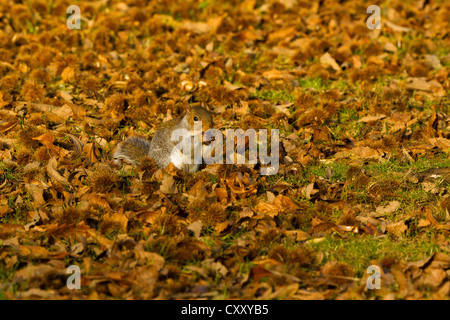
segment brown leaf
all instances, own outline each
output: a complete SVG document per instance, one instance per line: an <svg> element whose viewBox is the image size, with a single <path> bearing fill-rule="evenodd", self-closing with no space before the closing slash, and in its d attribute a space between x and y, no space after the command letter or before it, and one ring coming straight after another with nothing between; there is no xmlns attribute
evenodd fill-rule
<svg viewBox="0 0 450 320"><path fill-rule="evenodd" d="M317 197L320 191L320 190L315 187L315 183L309 183L302 191L302 192L305 196L307 199L311 199Z"/></svg>
<svg viewBox="0 0 450 320"><path fill-rule="evenodd" d="M438 96L443 96L445 95L445 91L441 84L437 81L435 80L427 81L426 78L408 78L407 81L406 88L412 90L417 90L429 92L433 92Z"/></svg>
<svg viewBox="0 0 450 320"><path fill-rule="evenodd" d="M63 81L67 83L73 81L75 76L75 71L72 67L68 66L63 70L61 74L61 79L62 77Z"/></svg>
<svg viewBox="0 0 450 320"><path fill-rule="evenodd" d="M92 164L96 163L98 161L99 153L94 143L85 143L83 147L83 153L84 153L88 155L89 162Z"/></svg>
<svg viewBox="0 0 450 320"><path fill-rule="evenodd" d="M216 188L215 187L214 192L219 202L224 203L226 204L228 201L228 194L226 190L227 189L221 188Z"/></svg>
<svg viewBox="0 0 450 320"><path fill-rule="evenodd" d="M252 194L253 194L257 193L257 189L254 186L247 172L243 176L241 172L237 172L233 174L228 178L226 178L226 182L228 187L232 192L240 197L246 197Z"/></svg>
<svg viewBox="0 0 450 320"><path fill-rule="evenodd" d="M375 115L370 115L363 117L357 121L360 122L358 123L365 122L363 123L376 121L386 118L386 115L382 114L379 114Z"/></svg>
<svg viewBox="0 0 450 320"><path fill-rule="evenodd" d="M67 134L71 139L75 146L75 157L81 155L84 148L84 143L76 137L70 134Z"/></svg>
<svg viewBox="0 0 450 320"><path fill-rule="evenodd" d="M198 22L186 21L181 24L181 28L193 33L200 34L207 33L211 31L212 29L212 27L206 23L202 22Z"/></svg>
<svg viewBox="0 0 450 320"><path fill-rule="evenodd" d="M235 109L234 110L234 111L237 115L244 116L251 111L248 105L248 102L241 100L240 103L240 107Z"/></svg>
<svg viewBox="0 0 450 320"><path fill-rule="evenodd" d="M387 227L386 226L388 232L396 236L400 236L408 230L408 226L405 223L405 221L399 221L399 222L388 224Z"/></svg>
<svg viewBox="0 0 450 320"><path fill-rule="evenodd" d="M387 20L384 20L384 24L389 28L393 30L391 31L398 32L409 32L413 31L412 29L405 27L399 26Z"/></svg>
<svg viewBox="0 0 450 320"><path fill-rule="evenodd" d="M273 32L270 33L268 37L268 41L270 42L274 41L278 39L282 39L287 40L292 37L297 33L297 31L295 27L289 27L291 28L286 28Z"/></svg>
<svg viewBox="0 0 450 320"><path fill-rule="evenodd" d="M338 72L342 71L341 67L338 64L334 58L327 52L328 53L326 53L320 57L320 63L333 67L331 68Z"/></svg>
<svg viewBox="0 0 450 320"><path fill-rule="evenodd" d="M278 214L280 210L278 206L262 201L260 201L253 209L256 213L260 215L264 215L272 217Z"/></svg>
<svg viewBox="0 0 450 320"><path fill-rule="evenodd" d="M126 232L127 230L128 223L128 219L123 213L117 212L113 212L115 213L104 215L103 217L103 221L108 223L120 225L123 232Z"/></svg>
<svg viewBox="0 0 450 320"><path fill-rule="evenodd" d="M153 266L156 270L160 270L164 267L165 261L165 259L160 255L154 252L152 252L146 251L144 245L137 245L134 250L136 257L141 263L145 265L145 264Z"/></svg>
<svg viewBox="0 0 450 320"><path fill-rule="evenodd" d="M307 233L303 231L299 230L286 230L285 233L287 237L292 239L297 242L302 242L307 240L310 239L310 235Z"/></svg>
<svg viewBox="0 0 450 320"><path fill-rule="evenodd" d="M205 182L203 180L199 180L191 187L188 193L189 195L197 198L202 197L207 193L205 186Z"/></svg>
<svg viewBox="0 0 450 320"><path fill-rule="evenodd" d="M198 238L199 238L202 230L202 224L201 220L198 220L191 223L191 224L187 226L187 229L193 232L195 237Z"/></svg>
<svg viewBox="0 0 450 320"><path fill-rule="evenodd" d="M53 144L55 139L52 133L46 133L42 135L31 139L39 141L41 143L49 150L52 155L57 156L64 156L68 154L68 151L62 148L58 147Z"/></svg>
<svg viewBox="0 0 450 320"><path fill-rule="evenodd" d="M337 226L335 223L329 222L324 222L317 225L311 227L309 231L309 234L312 234L324 232L330 229L334 229L338 227Z"/></svg>
<svg viewBox="0 0 450 320"><path fill-rule="evenodd" d="M442 66L440 60L437 55L431 54L425 54L425 60L426 64L434 69L438 69L442 68Z"/></svg>
<svg viewBox="0 0 450 320"><path fill-rule="evenodd" d="M50 265L46 264L40 264L38 265L29 265L19 270L14 273L13 281L18 283L27 282L29 288L47 287L53 279L56 279L60 276L65 275L65 269L56 268Z"/></svg>
<svg viewBox="0 0 450 320"><path fill-rule="evenodd" d="M177 190L176 182L173 176L169 175L170 174L163 173L163 177L161 182L160 191L161 192L165 194L174 194L178 193L178 188Z"/></svg>
<svg viewBox="0 0 450 320"><path fill-rule="evenodd" d="M383 49L386 51L390 52L395 53L399 50L397 48L393 43L389 42L386 42L384 45Z"/></svg>
<svg viewBox="0 0 450 320"><path fill-rule="evenodd" d="M272 203L274 205L278 207L280 211L285 212L291 212L295 211L299 209L299 206L294 203L289 197L284 196L280 194L281 195L276 196Z"/></svg>
<svg viewBox="0 0 450 320"><path fill-rule="evenodd" d="M206 268L211 270L217 274L222 275L220 276L225 277L229 272L229 270L219 261L214 261L214 259L207 259L203 261L202 262L202 266Z"/></svg>
<svg viewBox="0 0 450 320"><path fill-rule="evenodd" d="M153 298L154 294L154 289L159 276L159 269L155 266L150 267L146 266L144 267L138 267L132 270L129 274L129 278L133 283L132 287L134 292L140 295L142 299L149 299Z"/></svg>
<svg viewBox="0 0 450 320"><path fill-rule="evenodd" d="M439 223L434 217L430 208L426 207L422 210L425 211L427 220L435 227L439 229L445 229L450 230L450 226L448 224L446 225Z"/></svg>
<svg viewBox="0 0 450 320"><path fill-rule="evenodd" d="M164 170L165 173L170 175L174 177L179 177L180 175L180 171L171 161L169 164Z"/></svg>
<svg viewBox="0 0 450 320"><path fill-rule="evenodd" d="M271 294L270 295L270 299L289 299L293 297L295 295L299 288L299 283L292 283L278 288Z"/></svg>
<svg viewBox="0 0 450 320"><path fill-rule="evenodd" d="M261 279L266 277L270 277L273 276L272 272L271 272L260 266L253 266L250 272L250 277L253 281L257 282Z"/></svg>
<svg viewBox="0 0 450 320"><path fill-rule="evenodd" d="M267 202L272 203L275 198L275 196L272 192L268 191L266 192L267 198Z"/></svg>
<svg viewBox="0 0 450 320"><path fill-rule="evenodd" d="M7 124L0 125L0 133L3 133L8 131L14 128L18 123L18 121L16 120L12 120L6 123Z"/></svg>
<svg viewBox="0 0 450 320"><path fill-rule="evenodd" d="M262 76L268 79L269 80L276 80L283 79L284 77L281 71L277 70L278 69L275 69L271 70L263 72Z"/></svg>
<svg viewBox="0 0 450 320"><path fill-rule="evenodd" d="M62 90L58 92L61 97L62 98L68 102L70 102L73 100L73 96L68 93L67 91ZM71 108L66 105L64 105L64 106L58 109L60 113L61 114L57 114L62 117L63 114L67 116L69 114L65 113L68 112L72 114L73 115ZM69 117L65 117L66 119Z"/></svg>
<svg viewBox="0 0 450 320"><path fill-rule="evenodd" d="M340 158L345 158L349 157L359 159L378 159L380 155L380 153L375 149L365 146L358 146L360 147L355 147L353 148L349 151L343 151L336 153L335 157Z"/></svg>
<svg viewBox="0 0 450 320"><path fill-rule="evenodd" d="M369 214L373 217L377 218L385 216L397 211L400 206L400 202L398 201L391 201L388 205L382 206L376 208L376 212L372 214Z"/></svg>
<svg viewBox="0 0 450 320"><path fill-rule="evenodd" d="M448 152L450 149L450 139L445 138L441 137L437 137L439 138L429 138L428 141L431 145L437 147L445 152Z"/></svg>
<svg viewBox="0 0 450 320"><path fill-rule="evenodd" d="M57 161L55 157L52 157L49 161L47 167L46 166L48 175L59 183L65 186L70 186L70 184L65 177L61 176L57 170Z"/></svg>
<svg viewBox="0 0 450 320"><path fill-rule="evenodd" d="M435 107L432 115L429 120L427 124L427 135L432 138L436 136L436 131L438 123L438 119L437 117L436 110Z"/></svg>
<svg viewBox="0 0 450 320"><path fill-rule="evenodd" d="M21 255L32 259L44 259L48 258L49 254L48 250L44 247L40 246L27 245L23 245L19 247Z"/></svg>
<svg viewBox="0 0 450 320"><path fill-rule="evenodd" d="M218 223L215 227L214 229L217 234L220 234L224 232L230 225L231 224L227 221L223 221L225 222Z"/></svg>
<svg viewBox="0 0 450 320"><path fill-rule="evenodd" d="M31 288L31 289L24 291L19 291L16 293L18 298L21 299L29 300L34 299L51 299L59 294L57 292L56 290L44 290L37 288Z"/></svg>
<svg viewBox="0 0 450 320"><path fill-rule="evenodd" d="M248 207L244 207L239 213L239 220L246 218L251 217L254 215L254 211Z"/></svg>
<svg viewBox="0 0 450 320"><path fill-rule="evenodd" d="M291 112L290 114L289 107L295 104L293 103L286 103L288 104L279 105L275 105L273 106L277 111L289 116L290 116Z"/></svg>
<svg viewBox="0 0 450 320"><path fill-rule="evenodd" d="M447 278L447 274L446 270L450 270L450 258L447 254L441 253L436 253L430 257L419 261L409 262L404 271L411 276L414 281L414 283L419 289L428 288L432 290L435 290L439 288L444 280Z"/></svg>
<svg viewBox="0 0 450 320"><path fill-rule="evenodd" d="M34 208L39 208L44 206L45 205L45 201L43 195L43 193L44 189L41 183L37 182L33 182L31 183L27 183L25 184L25 188L30 192L33 198L34 206Z"/></svg>

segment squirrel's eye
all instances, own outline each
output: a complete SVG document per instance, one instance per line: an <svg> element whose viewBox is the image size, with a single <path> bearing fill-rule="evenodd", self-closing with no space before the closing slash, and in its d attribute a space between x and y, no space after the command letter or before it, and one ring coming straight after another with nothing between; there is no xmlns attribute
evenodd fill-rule
<svg viewBox="0 0 450 320"><path fill-rule="evenodd" d="M198 121L198 117L196 116L192 119L194 119L194 121Z"/></svg>

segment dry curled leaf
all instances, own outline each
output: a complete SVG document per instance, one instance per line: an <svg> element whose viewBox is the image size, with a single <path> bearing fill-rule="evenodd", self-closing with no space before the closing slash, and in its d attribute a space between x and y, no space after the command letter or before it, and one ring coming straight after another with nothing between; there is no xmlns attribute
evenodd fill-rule
<svg viewBox="0 0 450 320"><path fill-rule="evenodd" d="M49 176L62 185L66 186L70 186L70 184L65 177L62 176L57 170L57 162L56 157L52 157L49 161L47 165L47 172Z"/></svg>

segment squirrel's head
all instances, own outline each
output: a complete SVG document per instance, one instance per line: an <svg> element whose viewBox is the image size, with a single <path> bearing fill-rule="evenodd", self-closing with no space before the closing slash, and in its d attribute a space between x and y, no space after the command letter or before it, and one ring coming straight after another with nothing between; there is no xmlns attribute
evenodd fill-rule
<svg viewBox="0 0 450 320"><path fill-rule="evenodd" d="M190 127L193 128L197 122L201 122L203 132L207 131L209 129L213 128L213 120L212 113L204 108L202 107L188 107L185 117Z"/></svg>

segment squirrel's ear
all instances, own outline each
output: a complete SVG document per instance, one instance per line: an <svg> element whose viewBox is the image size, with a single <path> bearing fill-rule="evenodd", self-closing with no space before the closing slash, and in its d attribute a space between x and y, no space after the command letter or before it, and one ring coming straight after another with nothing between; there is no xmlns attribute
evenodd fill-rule
<svg viewBox="0 0 450 320"><path fill-rule="evenodd" d="M190 114L191 112L191 107L189 104L186 109L186 114Z"/></svg>
<svg viewBox="0 0 450 320"><path fill-rule="evenodd" d="M191 109L189 106L186 108L186 112L185 112L183 116L182 114L182 122L186 123L187 124L190 117L190 113Z"/></svg>

